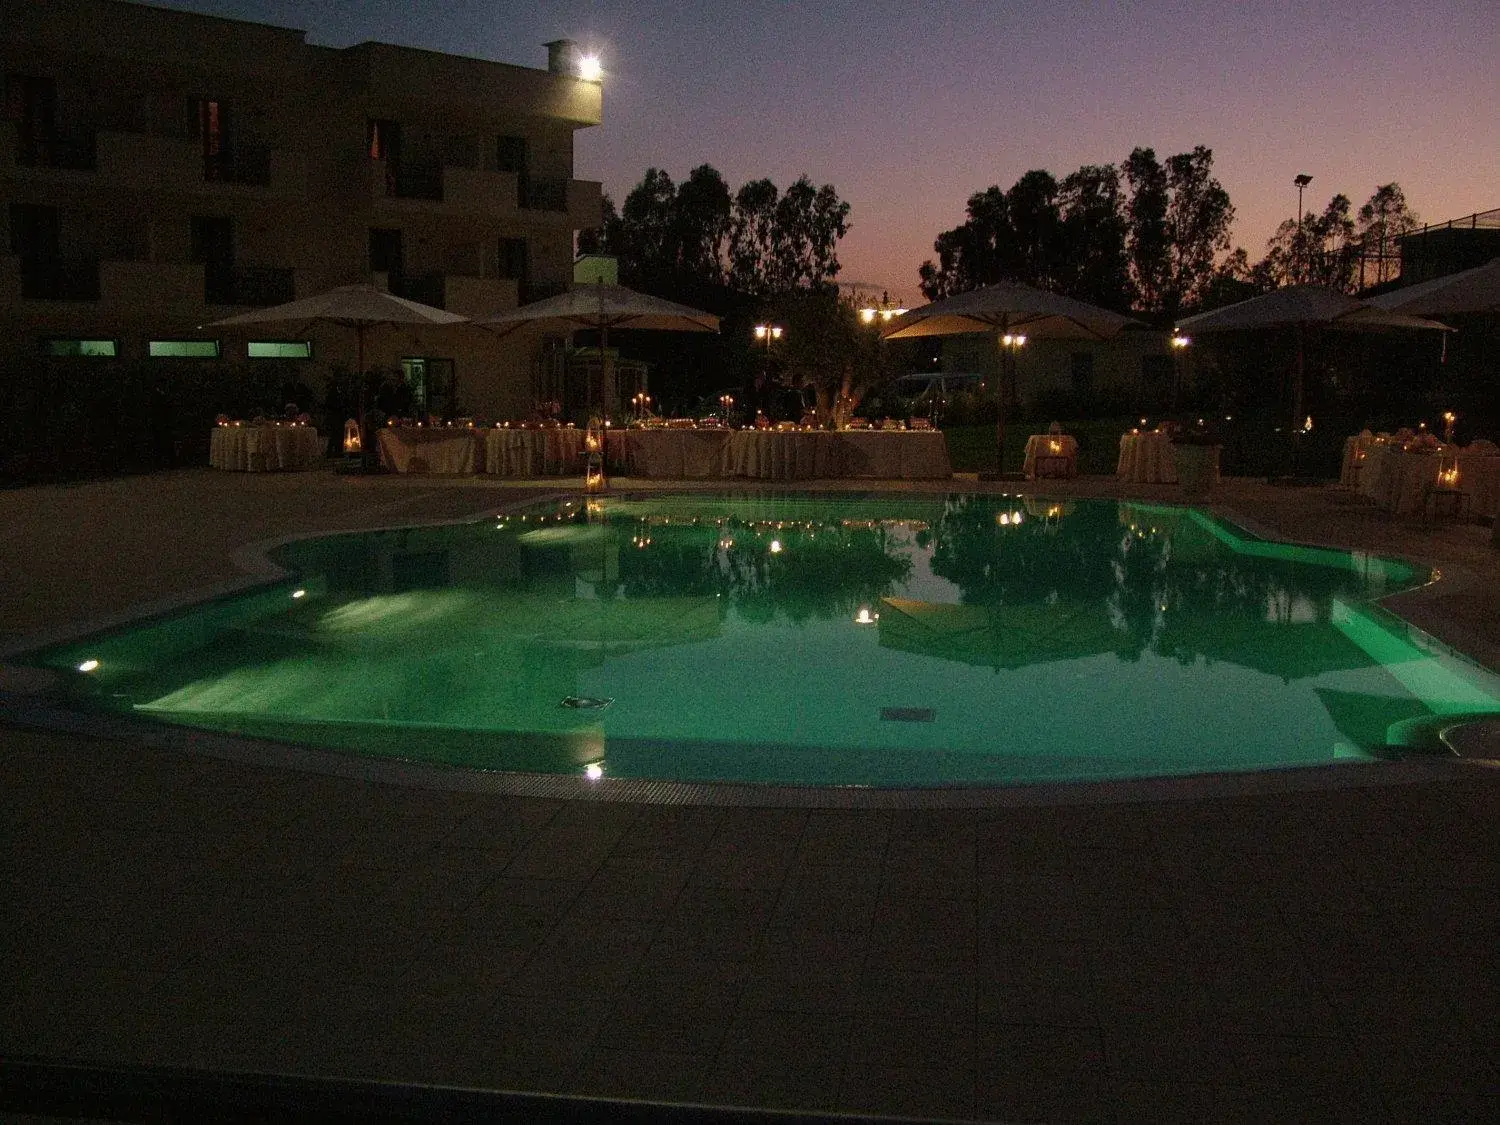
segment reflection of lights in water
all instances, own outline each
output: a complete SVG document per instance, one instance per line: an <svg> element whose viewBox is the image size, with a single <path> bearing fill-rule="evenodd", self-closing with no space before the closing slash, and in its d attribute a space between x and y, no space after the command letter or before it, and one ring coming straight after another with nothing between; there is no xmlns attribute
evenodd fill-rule
<svg viewBox="0 0 1500 1125"><path fill-rule="evenodd" d="M592 781L596 781L602 779L604 772L604 766L602 762L593 762L586 764L584 772L587 779Z"/></svg>
<svg viewBox="0 0 1500 1125"><path fill-rule="evenodd" d="M875 624L878 620L879 616L877 613L873 613L869 606L861 606L858 611L854 619L856 624L863 625Z"/></svg>
<svg viewBox="0 0 1500 1125"><path fill-rule="evenodd" d="M783 549L781 542L777 539L773 539L770 544L769 547L771 553L780 553Z"/></svg>
<svg viewBox="0 0 1500 1125"><path fill-rule="evenodd" d="M95 659L87 659L78 665L78 671L85 673L91 672L97 669L99 665L99 661Z"/></svg>
<svg viewBox="0 0 1500 1125"><path fill-rule="evenodd" d="M304 589L297 589L290 594L291 598L296 599L300 599L306 596L307 591Z"/></svg>

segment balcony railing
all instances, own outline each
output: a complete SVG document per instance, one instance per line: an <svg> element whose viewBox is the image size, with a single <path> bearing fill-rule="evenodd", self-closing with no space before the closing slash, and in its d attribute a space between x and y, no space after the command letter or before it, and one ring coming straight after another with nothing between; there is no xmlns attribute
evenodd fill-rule
<svg viewBox="0 0 1500 1125"><path fill-rule="evenodd" d="M522 209L542 211L563 212L567 211L567 187L568 183L567 179L534 178L522 175L518 180L519 205Z"/></svg>
<svg viewBox="0 0 1500 1125"><path fill-rule="evenodd" d="M69 301L98 301L100 294L99 262L95 260L46 261L22 257L20 265L21 296L26 299Z"/></svg>
<svg viewBox="0 0 1500 1125"><path fill-rule="evenodd" d="M16 160L22 166L91 171L96 168L96 134L92 129L50 130L40 135L22 135L18 137Z"/></svg>
<svg viewBox="0 0 1500 1125"><path fill-rule="evenodd" d="M435 200L443 200L443 169L440 163L419 163L390 161L386 169L386 194L391 197Z"/></svg>
<svg viewBox="0 0 1500 1125"><path fill-rule="evenodd" d="M446 277L442 272L416 275L390 274L388 283L391 294L409 300L439 308L446 308Z"/></svg>
<svg viewBox="0 0 1500 1125"><path fill-rule="evenodd" d="M271 162L269 149L261 148L238 147L233 150L204 156L204 180L208 182L231 183L264 186L269 185L271 180Z"/></svg>
<svg viewBox="0 0 1500 1125"><path fill-rule="evenodd" d="M204 302L211 305L238 305L256 307L265 307L288 302L295 298L294 269L286 267L209 265L204 270Z"/></svg>

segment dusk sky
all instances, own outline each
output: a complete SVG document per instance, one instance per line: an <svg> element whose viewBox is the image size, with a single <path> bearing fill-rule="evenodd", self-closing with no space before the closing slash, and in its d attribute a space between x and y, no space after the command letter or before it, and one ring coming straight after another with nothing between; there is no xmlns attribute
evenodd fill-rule
<svg viewBox="0 0 1500 1125"><path fill-rule="evenodd" d="M1442 221L1500 206L1500 23L1493 0L1194 3L770 3L524 3L490 0L169 0L167 6L306 29L310 42L341 46L371 39L544 68L544 42L566 36L601 54L605 68L604 124L577 134L575 176L600 181L618 204L652 165L680 180L700 162L715 165L732 186L767 175L783 188L801 174L833 186L851 206L852 232L840 243L841 279L885 286L908 302L918 302L917 271L938 232L962 222L966 197L994 183L1007 188L1026 170L1044 167L1059 178L1083 164L1120 163L1135 145L1154 147L1159 157L1207 144L1236 209L1234 240L1258 260L1277 223L1296 212L1295 174L1312 174L1305 206L1318 211L1336 191L1361 204L1379 183L1398 181L1421 220Z"/></svg>

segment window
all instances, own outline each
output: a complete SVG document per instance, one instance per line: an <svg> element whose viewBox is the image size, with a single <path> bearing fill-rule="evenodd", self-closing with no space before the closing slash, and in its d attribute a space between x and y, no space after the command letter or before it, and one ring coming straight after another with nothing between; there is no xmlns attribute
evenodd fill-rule
<svg viewBox="0 0 1500 1125"><path fill-rule="evenodd" d="M498 278L525 282L528 277L528 252L527 243L524 238L500 238L498 248L498 263L497 274Z"/></svg>
<svg viewBox="0 0 1500 1125"><path fill-rule="evenodd" d="M454 363L451 359L427 357L403 357L400 362L406 384L410 390L416 415L424 419L447 417L454 412Z"/></svg>
<svg viewBox="0 0 1500 1125"><path fill-rule="evenodd" d="M369 228L369 269L373 272L384 272L398 278L403 271L402 232L398 229L381 228Z"/></svg>
<svg viewBox="0 0 1500 1125"><path fill-rule="evenodd" d="M232 219L226 216L191 216L190 221L190 259L195 262L216 265L230 265L234 259Z"/></svg>
<svg viewBox="0 0 1500 1125"><path fill-rule="evenodd" d="M218 340L183 340L148 340L148 356L155 358L184 358L217 359L220 354L220 345Z"/></svg>
<svg viewBox="0 0 1500 1125"><path fill-rule="evenodd" d="M269 341L248 341L247 346L247 357L252 359L263 358L298 359L312 359L312 341L269 340Z"/></svg>
<svg viewBox="0 0 1500 1125"><path fill-rule="evenodd" d="M111 339L77 338L46 338L41 341L41 350L44 355L58 357L119 357L119 341Z"/></svg>
<svg viewBox="0 0 1500 1125"><path fill-rule="evenodd" d="M498 137L496 167L498 171L520 175L526 173L528 149L526 137L503 136Z"/></svg>

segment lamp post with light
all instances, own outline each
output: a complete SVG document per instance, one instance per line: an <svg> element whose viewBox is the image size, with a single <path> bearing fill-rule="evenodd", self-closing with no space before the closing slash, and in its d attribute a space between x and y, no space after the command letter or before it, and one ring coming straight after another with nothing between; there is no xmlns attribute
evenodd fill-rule
<svg viewBox="0 0 1500 1125"><path fill-rule="evenodd" d="M1293 179L1298 191L1298 208L1296 217L1294 266L1294 279L1298 284L1305 280L1303 272L1304 226L1303 192L1306 186L1312 181L1313 177L1307 174L1299 174Z"/></svg>
<svg viewBox="0 0 1500 1125"><path fill-rule="evenodd" d="M1170 340L1173 360L1172 383L1170 394L1170 403L1172 411L1176 410L1182 379L1182 359L1191 343L1191 339L1179 333L1172 336Z"/></svg>
<svg viewBox="0 0 1500 1125"><path fill-rule="evenodd" d="M1024 334L1006 332L999 337L1002 354L1002 369L997 390L998 403L996 429L995 479L1003 479L1004 465L1005 419L1016 384L1016 368L1017 352L1028 343Z"/></svg>
<svg viewBox="0 0 1500 1125"><path fill-rule="evenodd" d="M787 331L783 326L768 322L754 325L753 335L757 345L764 345L763 373L758 388L756 407L758 413L764 413L765 397L771 382L771 349L773 342L781 340Z"/></svg>

